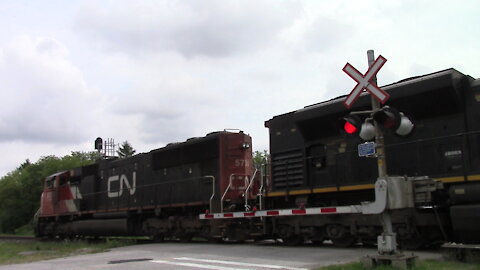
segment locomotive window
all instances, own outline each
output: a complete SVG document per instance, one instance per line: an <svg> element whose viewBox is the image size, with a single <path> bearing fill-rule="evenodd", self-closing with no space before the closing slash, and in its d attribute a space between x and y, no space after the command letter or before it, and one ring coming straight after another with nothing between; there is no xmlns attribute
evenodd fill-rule
<svg viewBox="0 0 480 270"><path fill-rule="evenodd" d="M54 178L46 180L46 188L51 189L54 187Z"/></svg>
<svg viewBox="0 0 480 270"><path fill-rule="evenodd" d="M61 176L59 181L59 185L62 186L66 185L67 181L67 177L65 176Z"/></svg>

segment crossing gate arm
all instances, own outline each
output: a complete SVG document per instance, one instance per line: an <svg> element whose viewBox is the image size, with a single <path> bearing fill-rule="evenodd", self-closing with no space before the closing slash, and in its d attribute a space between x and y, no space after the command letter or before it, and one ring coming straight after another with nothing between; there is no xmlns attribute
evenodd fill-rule
<svg viewBox="0 0 480 270"><path fill-rule="evenodd" d="M387 182L380 178L375 185L375 194L376 200L373 202L365 202L360 205L339 206L297 209L289 209L267 210L251 212L236 212L216 213L200 214L199 218L203 220L214 219L248 218L259 217L284 216L318 215L345 214L361 213L364 214L377 214L381 213L385 210L387 201Z"/></svg>

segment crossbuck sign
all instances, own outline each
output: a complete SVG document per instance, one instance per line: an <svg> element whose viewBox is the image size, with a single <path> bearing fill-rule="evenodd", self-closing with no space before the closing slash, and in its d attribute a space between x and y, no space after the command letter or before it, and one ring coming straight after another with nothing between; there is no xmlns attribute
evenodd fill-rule
<svg viewBox="0 0 480 270"><path fill-rule="evenodd" d="M389 99L390 95L383 90L378 87L373 81L377 73L387 60L382 56L380 55L370 67L364 76L362 73L361 73L351 65L348 62L343 69L344 72L348 74L351 78L357 82L357 84L355 87L343 102L344 105L348 110L358 98L364 89L374 96L377 100L383 104Z"/></svg>

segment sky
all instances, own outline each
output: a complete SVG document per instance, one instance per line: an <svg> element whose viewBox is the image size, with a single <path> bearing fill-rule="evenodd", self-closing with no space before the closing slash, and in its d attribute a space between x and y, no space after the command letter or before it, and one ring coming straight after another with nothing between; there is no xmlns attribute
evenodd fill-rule
<svg viewBox="0 0 480 270"><path fill-rule="evenodd" d="M51 155L62 156L75 151L93 151L95 137L112 138L118 143L128 140L138 152L145 152L193 137L205 136L209 132L227 129L239 129L253 136L253 150L268 150L268 132L263 122L277 115L349 93L356 83L342 71L347 61L363 73L367 70L367 50L374 49L376 56L381 54L388 60L378 74L378 85L386 85L410 77L452 68L476 78L480 77L479 1L410 0L400 1L248 0L156 1L41 1L1 0L0 5L0 147L0 177L15 169L27 159L35 163L40 157Z"/></svg>

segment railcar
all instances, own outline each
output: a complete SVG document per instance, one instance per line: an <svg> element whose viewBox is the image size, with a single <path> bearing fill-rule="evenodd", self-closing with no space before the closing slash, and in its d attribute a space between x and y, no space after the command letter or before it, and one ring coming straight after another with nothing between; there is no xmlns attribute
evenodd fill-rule
<svg viewBox="0 0 480 270"><path fill-rule="evenodd" d="M44 180L44 190L41 197L41 206L36 216L36 234L40 237L62 237L128 235L149 235L157 239L172 237L187 240L194 235L208 234L209 227L203 227L196 215L204 211L219 211L224 207L231 207L244 202L245 183L249 181L253 171L252 161L251 138L246 133L225 132L213 132L204 137L190 139L185 142L169 144L165 147L124 159L103 159L91 165L53 174ZM247 197L255 192L252 187Z"/></svg>

